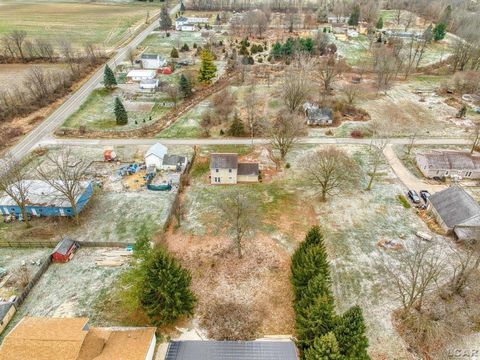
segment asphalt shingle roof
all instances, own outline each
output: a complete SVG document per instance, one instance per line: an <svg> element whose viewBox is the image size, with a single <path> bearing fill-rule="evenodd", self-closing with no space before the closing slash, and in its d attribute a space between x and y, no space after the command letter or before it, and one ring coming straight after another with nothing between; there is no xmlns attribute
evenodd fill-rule
<svg viewBox="0 0 480 360"><path fill-rule="evenodd" d="M453 186L430 196L429 201L441 218L449 228L453 228L457 225L463 224L480 215L480 204L468 194L465 190L458 186Z"/></svg>
<svg viewBox="0 0 480 360"><path fill-rule="evenodd" d="M236 169L238 165L238 155L234 153L213 153L210 157L210 168L213 169Z"/></svg>
<svg viewBox="0 0 480 360"><path fill-rule="evenodd" d="M238 163L238 167L237 174L240 175L245 175L258 176L259 172L259 164L257 163Z"/></svg>

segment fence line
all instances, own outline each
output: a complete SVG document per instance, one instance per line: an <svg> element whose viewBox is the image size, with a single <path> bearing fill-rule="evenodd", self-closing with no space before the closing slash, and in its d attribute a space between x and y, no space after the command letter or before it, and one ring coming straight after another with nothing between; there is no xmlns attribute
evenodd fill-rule
<svg viewBox="0 0 480 360"><path fill-rule="evenodd" d="M50 255L45 258L45 259L41 266L37 271L33 277L28 283L27 285L19 296L17 296L17 297L13 303L16 309L22 304L29 293L34 286L49 267L51 263L51 259Z"/></svg>
<svg viewBox="0 0 480 360"><path fill-rule="evenodd" d="M43 241L16 241L0 240L0 248L54 248L58 243L58 241L53 241L49 240ZM127 242L111 241L107 242L89 241L77 241L81 247L122 247L133 246L134 243Z"/></svg>

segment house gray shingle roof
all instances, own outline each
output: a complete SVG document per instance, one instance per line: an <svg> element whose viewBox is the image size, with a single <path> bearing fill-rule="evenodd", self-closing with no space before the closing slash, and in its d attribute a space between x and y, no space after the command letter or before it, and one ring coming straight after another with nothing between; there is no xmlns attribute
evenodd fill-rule
<svg viewBox="0 0 480 360"><path fill-rule="evenodd" d="M426 159L429 169L450 170L471 170L480 169L480 156L473 155L465 152L453 151L440 151L436 152L422 154L418 154L419 157L423 157Z"/></svg>
<svg viewBox="0 0 480 360"><path fill-rule="evenodd" d="M429 201L438 214L445 223L448 228L453 228L457 225L466 223L473 218L479 216L480 212L480 204L474 199L464 190L458 186L453 186L449 188L433 194L429 199Z"/></svg>
<svg viewBox="0 0 480 360"><path fill-rule="evenodd" d="M167 354L164 360L297 360L295 344L291 341L171 341L168 347Z"/></svg>
<svg viewBox="0 0 480 360"><path fill-rule="evenodd" d="M213 153L210 157L210 168L213 169L236 169L238 165L238 155L233 153Z"/></svg>
<svg viewBox="0 0 480 360"><path fill-rule="evenodd" d="M258 176L259 172L259 164L257 163L238 163L238 167L237 174L239 175Z"/></svg>
<svg viewBox="0 0 480 360"><path fill-rule="evenodd" d="M142 54L141 57L141 59L158 59L161 57L157 54Z"/></svg>

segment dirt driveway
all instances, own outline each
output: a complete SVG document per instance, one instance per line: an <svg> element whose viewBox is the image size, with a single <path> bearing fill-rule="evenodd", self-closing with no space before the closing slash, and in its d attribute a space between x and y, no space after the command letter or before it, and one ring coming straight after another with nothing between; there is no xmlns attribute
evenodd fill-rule
<svg viewBox="0 0 480 360"><path fill-rule="evenodd" d="M438 184L432 184L423 179L420 179L415 176L405 167L401 161L397 156L393 148L393 144L388 144L383 151L386 159L393 170L397 176L406 187L410 190L415 190L418 192L421 190L428 190L432 194L448 187L446 185Z"/></svg>

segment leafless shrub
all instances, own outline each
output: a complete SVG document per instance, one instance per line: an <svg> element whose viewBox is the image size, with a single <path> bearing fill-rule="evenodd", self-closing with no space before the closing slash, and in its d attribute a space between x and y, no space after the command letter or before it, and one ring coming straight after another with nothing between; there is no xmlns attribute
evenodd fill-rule
<svg viewBox="0 0 480 360"><path fill-rule="evenodd" d="M208 337L217 340L250 340L256 338L263 318L262 312L256 309L251 306L240 304L233 302L218 302L210 304L204 313L202 319L202 324L208 331Z"/></svg>

